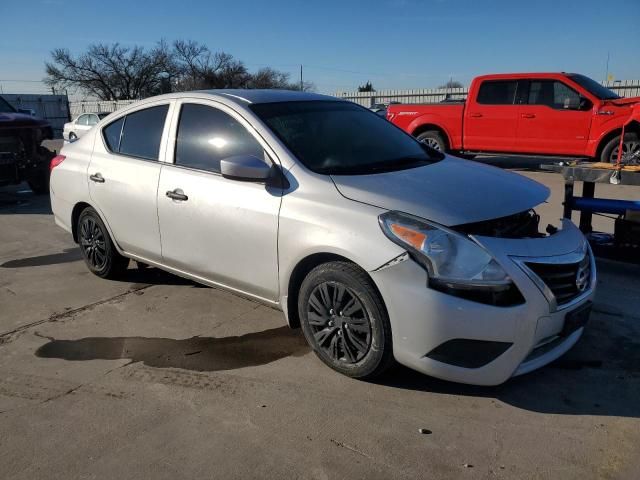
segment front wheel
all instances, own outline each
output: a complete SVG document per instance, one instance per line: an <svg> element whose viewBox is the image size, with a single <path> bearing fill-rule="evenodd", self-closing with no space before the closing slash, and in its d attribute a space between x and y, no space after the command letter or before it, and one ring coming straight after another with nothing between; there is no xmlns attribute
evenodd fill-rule
<svg viewBox="0 0 640 480"><path fill-rule="evenodd" d="M77 227L78 242L85 262L90 271L99 277L112 279L117 278L126 270L129 260L118 253L104 224L95 210L89 207L82 212L79 217Z"/></svg>
<svg viewBox="0 0 640 480"><path fill-rule="evenodd" d="M617 162L620 145L620 136L616 136L607 143L603 149L600 158L600 162L611 163L615 163ZM625 133L622 145L622 155L623 159L639 151L640 151L640 139L637 133L633 132Z"/></svg>
<svg viewBox="0 0 640 480"><path fill-rule="evenodd" d="M331 368L347 376L361 379L378 377L393 364L390 322L381 297L364 271L355 265L347 262L331 262L317 267L310 272L302 283L298 298L298 312L305 338L318 357Z"/></svg>

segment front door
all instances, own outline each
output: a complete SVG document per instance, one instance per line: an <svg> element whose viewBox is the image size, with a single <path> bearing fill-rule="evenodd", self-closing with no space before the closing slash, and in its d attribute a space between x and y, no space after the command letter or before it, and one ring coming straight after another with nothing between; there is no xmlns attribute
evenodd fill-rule
<svg viewBox="0 0 640 480"><path fill-rule="evenodd" d="M160 158L163 153L161 147L169 104L164 104L138 110L121 117L104 127L97 137L88 171L90 195L95 206L113 233L114 239L124 251L153 261L161 261L161 255L157 208L157 191L161 168Z"/></svg>
<svg viewBox="0 0 640 480"><path fill-rule="evenodd" d="M589 135L592 116L591 106L581 103L580 94L559 80L545 80L522 81L523 86L520 101L517 135L517 151L525 153L536 153L566 155L584 155Z"/></svg>
<svg viewBox="0 0 640 480"><path fill-rule="evenodd" d="M277 250L278 219L282 190L269 187L262 183L255 183L223 178L220 173L220 160L236 155L254 155L271 163L262 143L250 132L248 124L227 107L211 102L198 103L194 101L181 104L175 132L173 163L168 158L161 171L158 193L158 215L161 235L163 264L212 282L272 301L278 298L278 273Z"/></svg>

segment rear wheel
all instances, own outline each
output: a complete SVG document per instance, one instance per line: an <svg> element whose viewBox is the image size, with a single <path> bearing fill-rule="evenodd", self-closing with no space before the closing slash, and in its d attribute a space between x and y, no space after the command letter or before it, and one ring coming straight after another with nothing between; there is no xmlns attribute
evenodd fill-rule
<svg viewBox="0 0 640 480"><path fill-rule="evenodd" d="M71 132L70 134L69 132L69 142L72 142L78 139L77 135L75 133Z"/></svg>
<svg viewBox="0 0 640 480"><path fill-rule="evenodd" d="M390 323L382 299L365 272L355 265L347 262L331 262L317 267L310 272L302 283L298 299L298 312L304 334L309 344L320 359L334 370L351 377L363 379L372 378L381 374L393 363Z"/></svg>
<svg viewBox="0 0 640 480"><path fill-rule="evenodd" d="M617 162L620 145L620 136L616 136L607 143L603 149L600 158L600 162L611 163L615 163ZM637 133L633 132L625 133L622 146L622 154L623 158L639 151L640 151L640 139Z"/></svg>
<svg viewBox="0 0 640 480"><path fill-rule="evenodd" d="M443 153L447 150L447 146L446 142L444 138L440 132L436 130L431 130L420 133L416 138L419 141L434 149Z"/></svg>
<svg viewBox="0 0 640 480"><path fill-rule="evenodd" d="M100 277L105 278L116 278L122 274L128 266L129 260L118 253L114 245L104 224L95 210L89 207L84 210L79 216L77 228L78 236L78 241L85 262L91 272Z"/></svg>
<svg viewBox="0 0 640 480"><path fill-rule="evenodd" d="M27 181L28 184L33 193L37 195L43 195L49 193L49 175L48 171L46 171L36 175L32 178Z"/></svg>

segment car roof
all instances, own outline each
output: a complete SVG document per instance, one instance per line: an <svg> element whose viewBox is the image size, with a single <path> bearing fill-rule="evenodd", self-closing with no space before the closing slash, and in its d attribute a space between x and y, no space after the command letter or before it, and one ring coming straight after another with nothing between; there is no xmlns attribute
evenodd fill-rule
<svg viewBox="0 0 640 480"><path fill-rule="evenodd" d="M198 98L224 98L235 103L243 105L252 104L294 101L345 101L332 96L300 91L269 89L212 89L210 90L202 90L173 93L147 98L146 101L154 101L163 99Z"/></svg>

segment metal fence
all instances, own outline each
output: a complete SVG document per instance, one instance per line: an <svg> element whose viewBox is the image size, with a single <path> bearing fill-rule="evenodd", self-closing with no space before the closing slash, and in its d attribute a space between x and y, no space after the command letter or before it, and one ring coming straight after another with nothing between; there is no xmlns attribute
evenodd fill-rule
<svg viewBox="0 0 640 480"><path fill-rule="evenodd" d="M2 97L12 105L15 109L29 109L38 117L46 120L52 125L55 138L62 138L63 125L70 120L70 115L68 98L66 95L38 94L3 94Z"/></svg>
<svg viewBox="0 0 640 480"><path fill-rule="evenodd" d="M84 101L70 102L70 110L72 118L75 118L83 113L110 113L115 111L136 101L137 100L118 100L116 101Z"/></svg>
<svg viewBox="0 0 640 480"><path fill-rule="evenodd" d="M460 99L465 98L468 92L468 88L464 88L396 90L382 90L374 92L350 92L340 91L335 93L336 97L347 99L366 107L370 107L377 103L388 103L392 102L407 103L436 103L446 99ZM612 90L622 97L627 97L640 96L640 80L623 80L625 81L603 82L603 85Z"/></svg>

